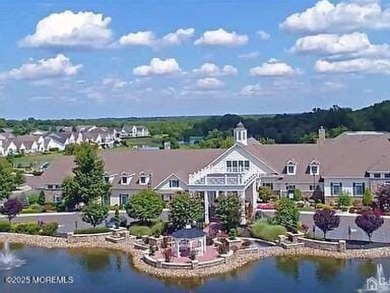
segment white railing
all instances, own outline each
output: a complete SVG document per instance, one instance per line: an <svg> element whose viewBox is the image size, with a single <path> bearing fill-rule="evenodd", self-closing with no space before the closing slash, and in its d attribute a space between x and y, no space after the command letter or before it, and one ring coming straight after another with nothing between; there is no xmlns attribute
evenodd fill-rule
<svg viewBox="0 0 390 293"><path fill-rule="evenodd" d="M194 177L190 177L190 185L246 185L255 179L258 175L257 173L237 174L225 173L225 175L217 176L211 176L214 174L218 174L218 172L212 172L214 173L209 173L202 177L198 177L197 181L196 179L195 181Z"/></svg>

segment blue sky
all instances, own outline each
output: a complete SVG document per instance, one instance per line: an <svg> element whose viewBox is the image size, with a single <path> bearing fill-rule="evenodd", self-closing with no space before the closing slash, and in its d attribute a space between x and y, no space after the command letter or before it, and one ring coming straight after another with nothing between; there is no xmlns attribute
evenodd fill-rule
<svg viewBox="0 0 390 293"><path fill-rule="evenodd" d="M2 39L0 49L0 117L21 119L29 117L48 118L156 116L222 114L226 113L251 114L297 112L310 110L315 107L344 106L358 108L389 98L390 48L390 0L349 0L337 1L281 0L269 1L207 0L177 1L173 0L115 1L98 0L90 1L18 1L0 1L0 34Z"/></svg>

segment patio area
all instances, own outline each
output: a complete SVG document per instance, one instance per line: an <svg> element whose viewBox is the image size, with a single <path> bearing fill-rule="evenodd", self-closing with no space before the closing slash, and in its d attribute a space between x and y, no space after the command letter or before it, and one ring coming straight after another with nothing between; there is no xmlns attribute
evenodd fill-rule
<svg viewBox="0 0 390 293"><path fill-rule="evenodd" d="M218 251L217 247L211 246L206 246L206 250L203 255L199 255L195 258L201 262L209 261L218 258ZM178 257L174 255L171 259L170 262L181 263L187 263L191 261L190 257L190 253L188 256L180 256ZM160 250L156 251L154 256L152 256L153 258L158 259L163 259L165 258L163 254L164 249L158 249Z"/></svg>

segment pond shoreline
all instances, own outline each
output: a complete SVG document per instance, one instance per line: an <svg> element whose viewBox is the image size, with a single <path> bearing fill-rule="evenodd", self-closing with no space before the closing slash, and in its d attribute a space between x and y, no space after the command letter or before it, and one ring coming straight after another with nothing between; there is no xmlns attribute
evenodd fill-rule
<svg viewBox="0 0 390 293"><path fill-rule="evenodd" d="M236 255L226 264L221 264L211 267L194 269L190 270L186 269L175 269L157 268L146 264L143 260L143 251L135 249L132 242L120 243L113 243L105 241L99 241L75 243L68 243L65 238L52 237L48 236L29 235L12 233L0 233L0 242L7 240L13 243L26 244L24 245L48 248L99 248L117 250L128 254L132 257L134 268L140 271L157 277L170 278L180 278L187 279L213 276L230 272L235 270L251 262L265 258L280 256L309 256L326 257L338 259L369 259L386 257L390 257L390 247L386 247L367 249L356 249L343 252L328 251L310 248L285 249L279 246L260 248L257 253Z"/></svg>

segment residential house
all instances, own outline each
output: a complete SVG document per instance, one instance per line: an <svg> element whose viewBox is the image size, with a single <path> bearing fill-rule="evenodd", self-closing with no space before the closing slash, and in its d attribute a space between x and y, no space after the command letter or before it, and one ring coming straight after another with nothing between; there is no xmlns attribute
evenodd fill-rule
<svg viewBox="0 0 390 293"><path fill-rule="evenodd" d="M353 198L361 198L366 188L373 190L380 184L390 184L390 134L373 132L347 132L333 139L325 139L325 129L320 129L318 142L314 144L282 144L264 145L249 137L244 126L241 122L234 130L235 145L228 149L133 150L102 151L101 156L105 164L104 179L111 184L110 204L125 204L132 195L145 188L151 188L159 192L164 200L169 201L179 191L187 191L202 197L205 207L205 222L207 223L212 215L217 198L223 194L232 194L239 197L242 207L241 221L245 224L245 208L256 205L259 186L267 186L277 195L283 197L291 197L296 189L300 189L305 197L310 197L316 190L324 195L325 199L331 199L344 191L348 191ZM30 182L38 190L44 190L48 197L61 198L61 189L55 186L60 186L65 177L71 175L74 165L72 157L62 157L53 161L49 167L39 179L39 182Z"/></svg>
<svg viewBox="0 0 390 293"><path fill-rule="evenodd" d="M142 125L124 125L121 131L120 137L123 138L129 138L142 137L146 137L150 136L150 133L147 127Z"/></svg>
<svg viewBox="0 0 390 293"><path fill-rule="evenodd" d="M6 156L17 153L17 147L13 141L11 140L0 140L0 156Z"/></svg>

